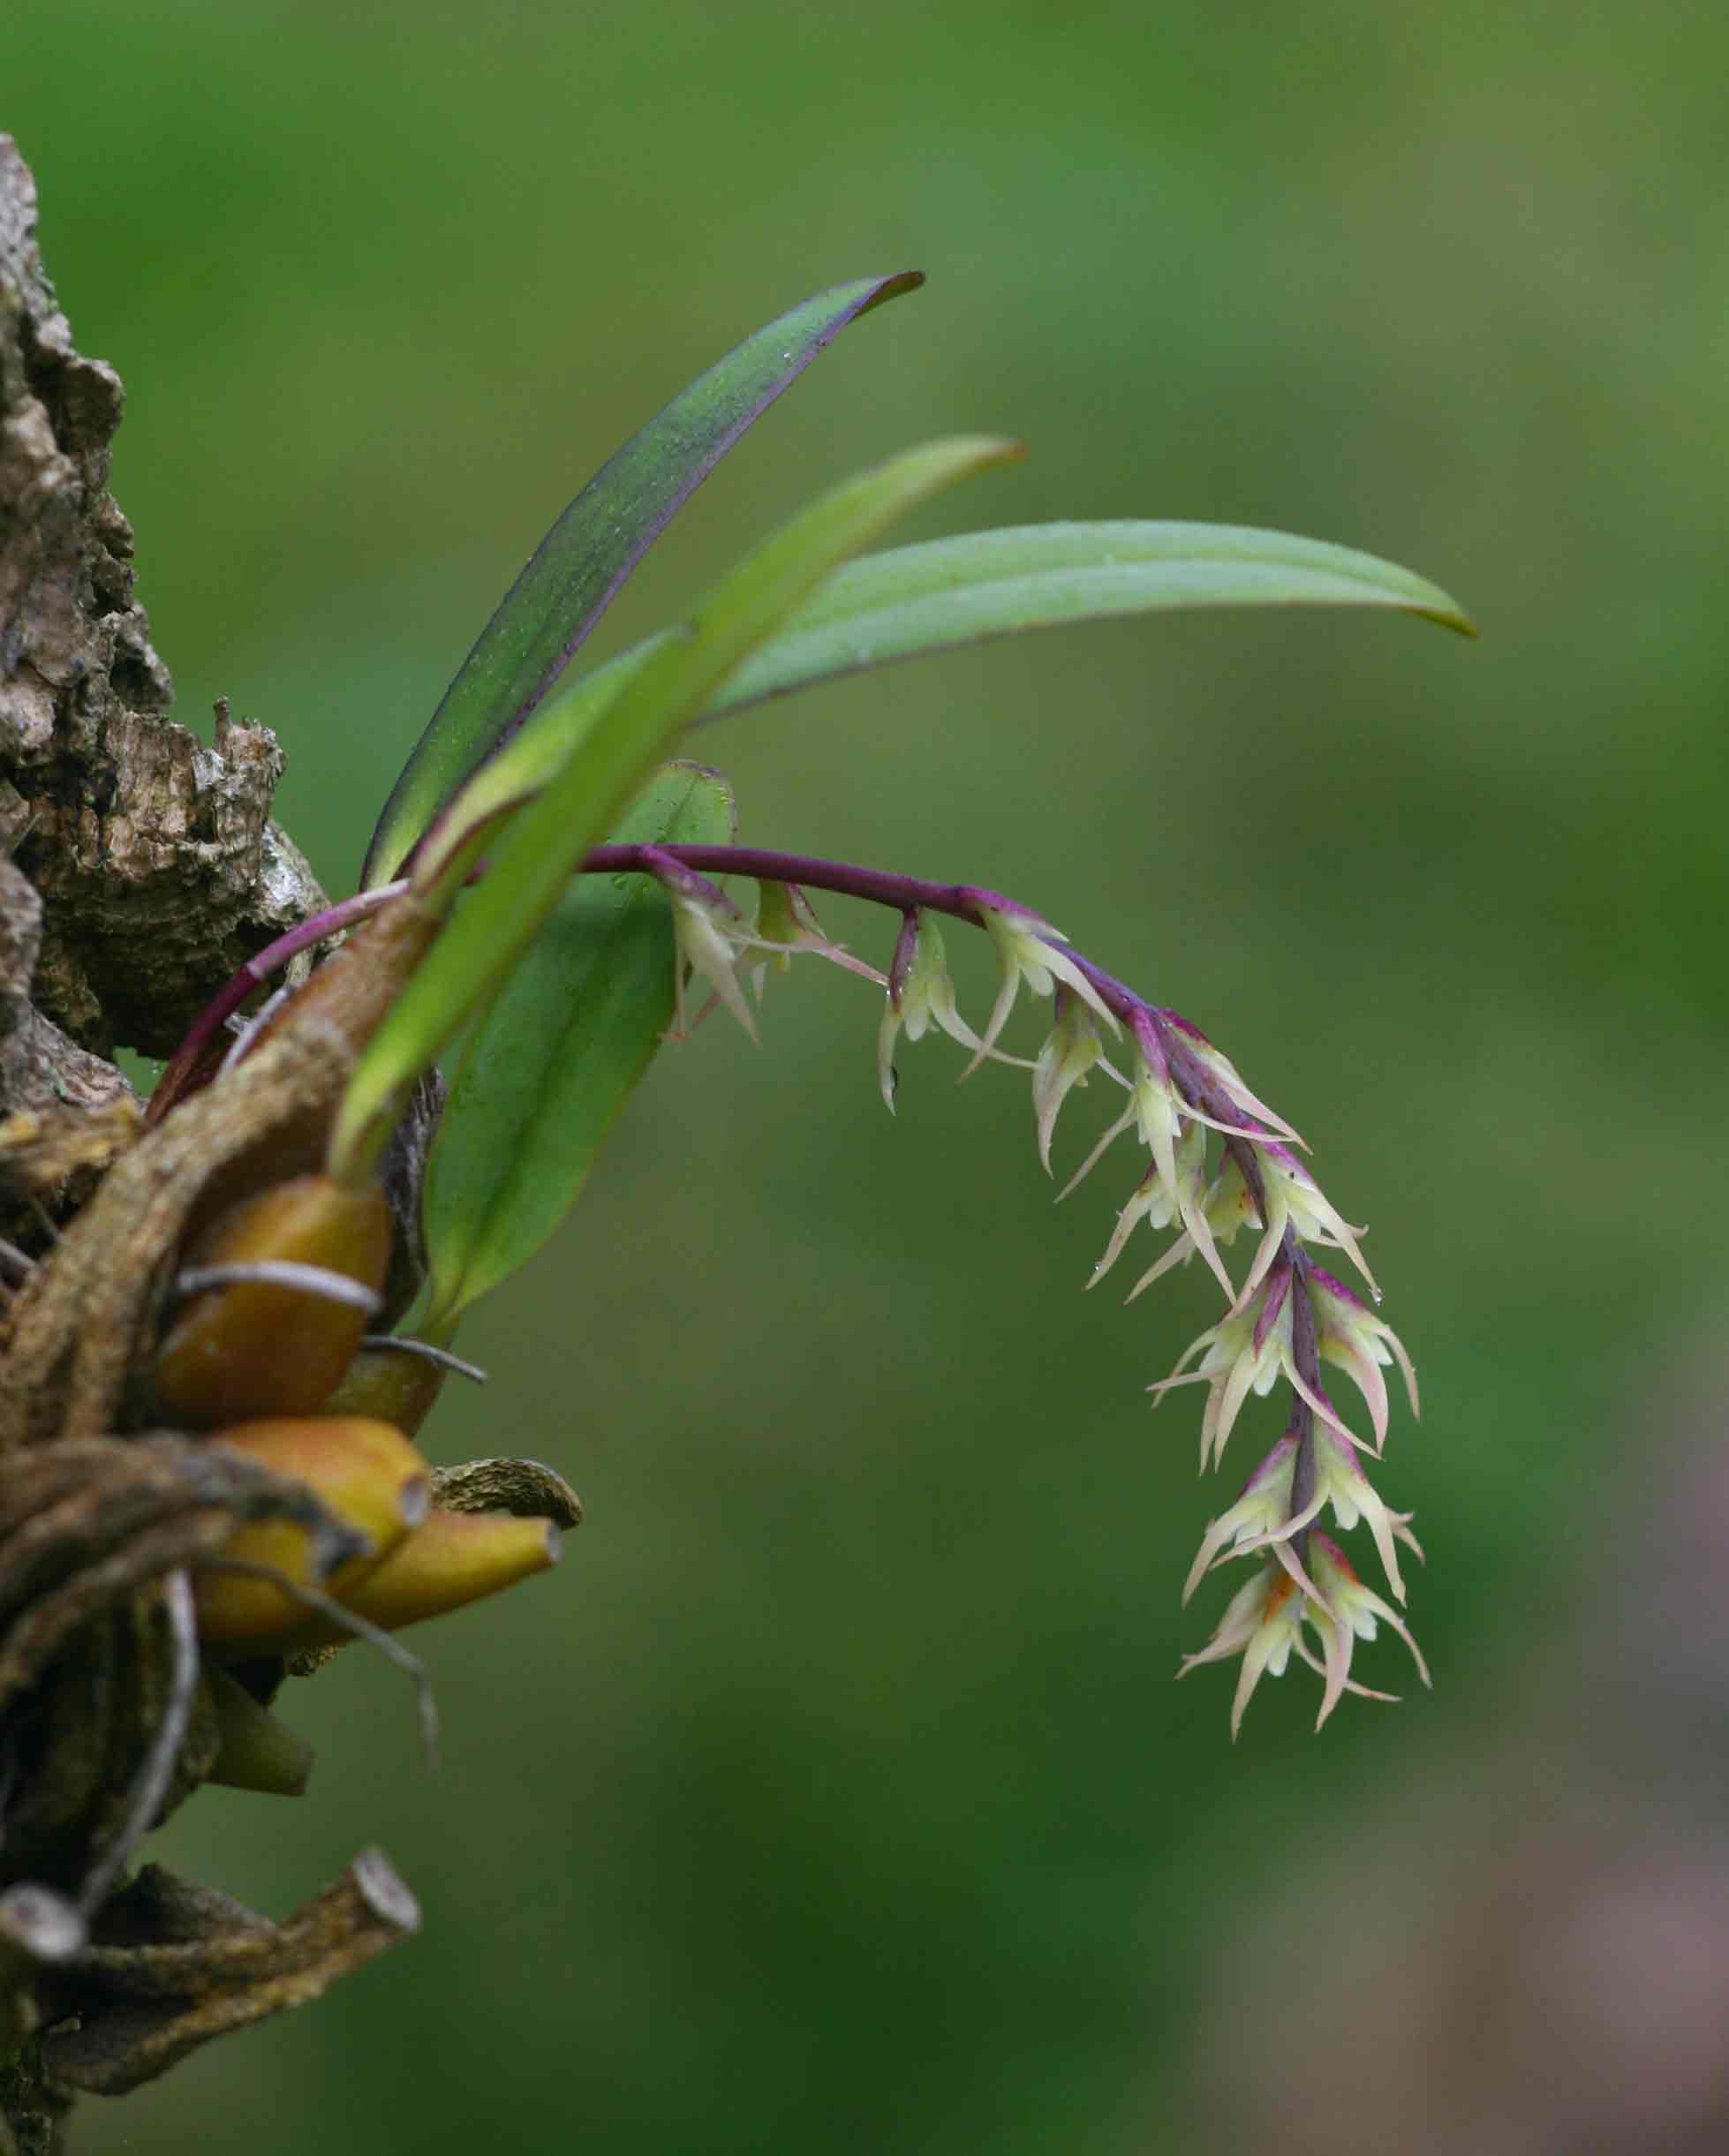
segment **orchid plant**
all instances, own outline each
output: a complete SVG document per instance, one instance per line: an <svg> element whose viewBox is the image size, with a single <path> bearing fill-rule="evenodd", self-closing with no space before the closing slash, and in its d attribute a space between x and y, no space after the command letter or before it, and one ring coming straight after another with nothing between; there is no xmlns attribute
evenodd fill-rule
<svg viewBox="0 0 1729 2156"><path fill-rule="evenodd" d="M752 1033L768 976L813 958L872 984L881 1096L895 1109L897 1056L936 1029L965 1052L963 1078L988 1064L1030 1070L1036 1153L1048 1172L1063 1109L1089 1083L1121 1096L1068 1189L1126 1140L1135 1157L1093 1281L1141 1251L1129 1297L1198 1258L1223 1307L1151 1395L1202 1385L1201 1466L1217 1466L1250 1395L1283 1391L1283 1432L1202 1538L1184 1599L1218 1566L1249 1569L1189 1668L1237 1660L1233 1735L1259 1681L1300 1659L1321 1677L1320 1722L1348 1692L1381 1699L1354 1674L1356 1642L1390 1627L1428 1675L1402 1614L1410 1522L1374 1489L1396 1367L1415 1414L1416 1380L1349 1225L1305 1165L1303 1141L1193 1023L1117 979L1018 897L740 841L726 779L674 753L689 727L834 676L999 636L1111 616L1244 604L1387 607L1473 633L1444 591L1369 554L1272 531L1156 522L1049 524L868 552L897 517L958 480L1019 456L1012 441L963 436L919 446L835 486L755 549L674 627L570 681L570 664L665 524L749 426L847 327L920 278L858 280L804 302L747 340L653 419L575 498L532 556L459 670L384 806L354 895L321 909L246 963L192 1025L136 1127L14 1119L7 1142L42 1151L42 1173L93 1172L94 1189L39 1261L11 1250L0 1432L0 1728L6 1817L0 1865L0 2115L50 2127L73 2091L122 2093L214 2037L308 1998L419 1925L414 1898L376 1849L280 1926L131 1859L146 1832L205 1782L289 1795L306 1786L311 1748L271 1712L279 1688L359 1635L416 1677L431 1743L426 1671L394 1632L545 1570L581 1508L562 1476L532 1460L434 1466L411 1440L449 1375L465 1314L532 1259L579 1195L599 1150L652 1059L720 1006ZM963 1016L943 939L957 925L984 933L1000 974L989 1011ZM830 894L887 909L881 969L825 933L814 901ZM1366 1533L1386 1592L1366 1583L1324 1526ZM1045 1009L1031 1059L1005 1045L1022 996Z"/></svg>
<svg viewBox="0 0 1729 2156"><path fill-rule="evenodd" d="M732 791L713 769L665 759L688 727L837 675L984 639L1091 619L1219 605L1343 605L1398 608L1469 634L1471 624L1444 591L1369 554L1271 531L1156 521L1045 524L863 553L896 517L955 481L1020 454L1004 440L959 437L917 448L842 483L756 549L682 622L570 682L565 670L661 529L747 428L843 329L922 280L908 274L825 291L765 327L654 418L575 498L516 581L449 688L383 809L358 892L260 953L208 1008L170 1067L150 1111L160 1119L259 1034L237 1014L290 959L394 908L417 908L428 924L340 1093L324 1166L350 1188L376 1176L415 1093L447 1052L452 1062L442 1114L419 1119L398 1225L425 1254L411 1301L380 1347L425 1351L441 1374L464 1313L529 1260L578 1197L600 1144L653 1056L718 1003L752 1034L766 977L810 956L869 980L880 999L877 1073L892 1112L900 1048L939 1029L967 1052L963 1078L985 1063L1029 1065L1003 1046L1021 993L1046 1006L1030 1077L1037 1152L1048 1172L1060 1112L1090 1079L1119 1089L1119 1109L1068 1183L1071 1190L1125 1137L1137 1156L1092 1283L1154 1237L1170 1238L1134 1281L1129 1299L1197 1257L1222 1298L1222 1311L1151 1394L1202 1385L1201 1467L1217 1467L1250 1395L1284 1395L1284 1430L1204 1535L1183 1596L1223 1564L1249 1566L1213 1633L1182 1668L1238 1660L1233 1733L1257 1685L1298 1657L1321 1677L1320 1723L1347 1692L1380 1699L1353 1674L1355 1646L1387 1625L1429 1677L1404 1617L1401 1548L1416 1541L1370 1482L1389 1429L1387 1368L1397 1366L1414 1415L1417 1382L1350 1227L1303 1163L1304 1142L1194 1024L1116 979L1029 906L996 892L737 842ZM983 931L1000 973L994 1004L976 1027L961 1014L942 938L949 923ZM872 901L892 916L880 971L824 933L812 894ZM1366 1584L1322 1521L1366 1531L1386 1592ZM1355 1389L1366 1435L1327 1386L1333 1369ZM1359 1276L1359 1294L1322 1261Z"/></svg>

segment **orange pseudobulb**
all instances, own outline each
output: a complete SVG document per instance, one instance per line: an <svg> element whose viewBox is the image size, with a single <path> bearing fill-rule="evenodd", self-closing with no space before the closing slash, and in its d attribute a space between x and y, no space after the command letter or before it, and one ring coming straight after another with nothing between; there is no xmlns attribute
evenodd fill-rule
<svg viewBox="0 0 1729 2156"><path fill-rule="evenodd" d="M502 1513L469 1513L434 1508L422 1526L404 1540L389 1557L336 1595L344 1607L374 1625L390 1631L447 1613L511 1586L558 1562L561 1534L552 1519ZM271 1643L270 1651L287 1654L343 1643L351 1636L332 1620L318 1616L306 1619L284 1639Z"/></svg>
<svg viewBox="0 0 1729 2156"><path fill-rule="evenodd" d="M160 1346L153 1381L157 1401L166 1418L182 1427L216 1428L259 1416L311 1415L329 1398L353 1359L367 1324L367 1311L300 1287L248 1281L210 1289L194 1297L170 1325ZM307 1175L284 1182L241 1202L199 1237L182 1259L185 1269L288 1261L339 1275L376 1295L384 1284L393 1233L388 1202L379 1188L356 1192L323 1175Z"/></svg>
<svg viewBox="0 0 1729 2156"><path fill-rule="evenodd" d="M407 1439L388 1424L359 1417L262 1420L224 1430L214 1440L273 1472L303 1483L337 1519L366 1537L367 1549L321 1577L317 1569L313 1540L306 1529L284 1519L242 1527L217 1556L271 1569L293 1583L342 1598L396 1550L427 1517L431 1494L428 1466ZM223 1647L247 1646L302 1624L306 1608L270 1579L211 1567L195 1574L194 1594L200 1633L208 1640Z"/></svg>

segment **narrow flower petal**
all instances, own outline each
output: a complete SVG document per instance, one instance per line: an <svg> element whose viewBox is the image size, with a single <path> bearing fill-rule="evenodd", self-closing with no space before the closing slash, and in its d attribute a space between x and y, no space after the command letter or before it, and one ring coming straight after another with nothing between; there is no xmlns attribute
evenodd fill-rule
<svg viewBox="0 0 1729 2156"><path fill-rule="evenodd" d="M1234 1304L1238 1293L1218 1252L1206 1214L1198 1165L1192 1172L1185 1168L1180 1193L1181 1217L1192 1244L1220 1285L1228 1307Z"/></svg>
<svg viewBox="0 0 1729 2156"><path fill-rule="evenodd" d="M1339 1416L1325 1392L1310 1385L1297 1367L1294 1357L1287 1353L1283 1361L1283 1374L1297 1394L1328 1429L1352 1445L1363 1451L1373 1451L1372 1445L1359 1437Z"/></svg>
<svg viewBox="0 0 1729 2156"><path fill-rule="evenodd" d="M1078 962L1057 946L1067 939L1049 924L1024 909L980 904L979 914L997 951L1002 977L998 995L982 1037L983 1045L961 1076L969 1077L997 1043L1011 1011L1023 979L1037 995L1053 995L1057 981L1068 988L1115 1034L1118 1021Z"/></svg>
<svg viewBox="0 0 1729 2156"><path fill-rule="evenodd" d="M1289 1435L1281 1438L1250 1477L1235 1504L1209 1525L1184 1587L1182 1600L1186 1606L1197 1586L1229 1543L1239 1552L1256 1546L1268 1532L1276 1531L1288 1511L1296 1454L1296 1438Z"/></svg>
<svg viewBox="0 0 1729 2156"><path fill-rule="evenodd" d="M675 888L671 893L677 950L684 969L707 981L716 995L754 1041L758 1031L736 972L736 949L733 939L717 920L714 905L691 893ZM682 1030L682 994L679 1019Z"/></svg>
<svg viewBox="0 0 1729 2156"><path fill-rule="evenodd" d="M1092 1169L1116 1139L1131 1127L1136 1119L1132 1104L1103 1134L1081 1165L1059 1194L1058 1203L1067 1198Z"/></svg>
<svg viewBox="0 0 1729 2156"><path fill-rule="evenodd" d="M998 995L974 1055L960 1075L962 1082L970 1077L995 1048L1015 1002L1022 976L1018 968L1008 968L1004 972Z"/></svg>
<svg viewBox="0 0 1729 2156"><path fill-rule="evenodd" d="M1310 1604L1318 1600L1318 1592L1289 1540L1286 1538L1274 1538L1270 1545L1273 1557Z"/></svg>
<svg viewBox="0 0 1729 2156"><path fill-rule="evenodd" d="M734 937L741 949L757 954L747 968L760 1002L763 980L770 965L781 974L787 970L794 955L812 955L887 989L887 978L881 971L824 934L803 892L795 886L765 883L763 893L754 930ZM770 907L767 893L789 894Z"/></svg>
<svg viewBox="0 0 1729 2156"><path fill-rule="evenodd" d="M902 1026L902 1015L891 996L885 995L883 1013L878 1033L877 1064L880 1088L885 1104L892 1115L895 1111L895 1095L898 1082L894 1063L894 1049Z"/></svg>
<svg viewBox="0 0 1729 2156"><path fill-rule="evenodd" d="M1341 1550L1327 1536L1318 1532L1311 1536L1311 1555L1317 1580L1332 1614L1359 1638L1374 1639L1378 1621L1385 1621L1401 1637L1412 1656L1423 1684L1430 1687L1432 1682L1425 1662L1404 1620L1382 1599L1362 1583Z"/></svg>
<svg viewBox="0 0 1729 2156"><path fill-rule="evenodd" d="M1290 1579L1276 1572L1267 1593L1257 1630L1246 1645L1231 1714L1231 1732L1234 1743L1238 1737L1244 1713L1263 1674L1277 1677L1282 1675L1299 1635L1302 1608L1302 1594Z"/></svg>
<svg viewBox="0 0 1729 2156"><path fill-rule="evenodd" d="M1311 1293L1315 1303L1322 1353L1351 1370L1360 1386L1366 1389L1365 1379L1358 1371L1357 1357L1374 1367L1396 1361L1404 1380L1408 1398L1414 1417L1421 1413L1416 1376L1408 1353L1393 1328L1333 1275L1318 1267L1310 1267Z"/></svg>
<svg viewBox="0 0 1729 2156"><path fill-rule="evenodd" d="M1351 1446L1342 1443L1332 1429L1322 1426L1314 1432L1318 1495L1331 1504L1339 1528L1348 1532L1362 1520L1367 1523L1388 1582L1400 1602L1407 1598L1397 1560L1394 1517L1368 1480Z"/></svg>
<svg viewBox="0 0 1729 2156"><path fill-rule="evenodd" d="M1164 1274L1193 1255L1196 1246L1192 1236L1186 1230L1154 1263L1136 1281L1124 1301L1131 1302Z"/></svg>
<svg viewBox="0 0 1729 2156"><path fill-rule="evenodd" d="M1250 1089L1232 1062L1195 1026L1174 1011L1162 1010L1159 1015L1182 1036L1183 1047L1200 1063L1239 1106L1289 1144L1309 1150L1305 1142L1283 1118Z"/></svg>
<svg viewBox="0 0 1729 2156"><path fill-rule="evenodd" d="M1029 939L1035 947L1027 959L1029 974L1034 965L1039 966L1078 998L1114 1037L1121 1032L1120 1022L1076 960L1053 941L1059 932L1046 925L1041 933Z"/></svg>
<svg viewBox="0 0 1729 2156"><path fill-rule="evenodd" d="M1087 1284L1088 1290L1097 1285L1113 1268L1135 1228L1140 1221L1163 1210L1164 1221L1169 1221L1169 1207L1156 1172L1150 1170L1121 1210L1104 1254L1094 1267Z"/></svg>
<svg viewBox="0 0 1729 2156"><path fill-rule="evenodd" d="M902 1029L911 1044L920 1040L932 1024L977 1053L975 1060L991 1052L959 1015L941 934L926 912L913 910L905 915L887 982L887 1007L878 1032L879 1084L892 1112L895 1082L893 1057L895 1042Z"/></svg>
<svg viewBox="0 0 1729 2156"><path fill-rule="evenodd" d="M1287 1216L1306 1240L1344 1249L1372 1290L1377 1284L1363 1255L1355 1239L1363 1231L1352 1228L1325 1197L1315 1180L1283 1145L1274 1143L1257 1148L1257 1156L1270 1199L1276 1189Z"/></svg>
<svg viewBox="0 0 1729 2156"><path fill-rule="evenodd" d="M1289 1268L1283 1268L1265 1285L1253 1302L1238 1305L1190 1344L1168 1377L1147 1389L1157 1398L1174 1384L1190 1381L1187 1366L1198 1353L1202 1357L1199 1369L1192 1375L1209 1383L1209 1393L1201 1424L1202 1467L1220 1456L1242 1406L1251 1392L1265 1396L1287 1364L1290 1351Z"/></svg>

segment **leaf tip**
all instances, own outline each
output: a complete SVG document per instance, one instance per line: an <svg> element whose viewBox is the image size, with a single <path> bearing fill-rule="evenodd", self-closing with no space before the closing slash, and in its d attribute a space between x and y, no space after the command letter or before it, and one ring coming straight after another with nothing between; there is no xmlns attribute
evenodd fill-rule
<svg viewBox="0 0 1729 2156"><path fill-rule="evenodd" d="M909 269L876 280L875 287L858 309L855 320L893 299L919 289L926 283L925 273L917 269Z"/></svg>
<svg viewBox="0 0 1729 2156"><path fill-rule="evenodd" d="M1470 640L1478 640L1480 632L1474 620L1445 588L1431 584L1428 588L1431 596L1427 602L1418 602L1410 608L1416 614Z"/></svg>

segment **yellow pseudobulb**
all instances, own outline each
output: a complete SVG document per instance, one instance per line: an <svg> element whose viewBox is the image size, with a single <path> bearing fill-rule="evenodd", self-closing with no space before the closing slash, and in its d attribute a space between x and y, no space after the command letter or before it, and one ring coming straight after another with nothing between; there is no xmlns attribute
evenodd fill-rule
<svg viewBox="0 0 1729 2156"><path fill-rule="evenodd" d="M183 1427L216 1428L259 1416L312 1414L327 1401L353 1360L367 1324L368 1311L304 1287L244 1281L197 1294L171 1323L159 1348L153 1384L165 1418ZM198 1238L182 1259L183 1270L283 1261L337 1274L376 1295L384 1285L393 1227L381 1190L353 1191L324 1175L291 1179L239 1203Z"/></svg>
<svg viewBox="0 0 1729 2156"><path fill-rule="evenodd" d="M284 1519L243 1526L218 1552L218 1557L268 1568L293 1583L342 1598L396 1550L428 1516L430 1484L428 1466L407 1439L386 1423L359 1417L260 1420L224 1430L215 1440L271 1472L302 1482L338 1520L366 1538L366 1550L321 1577L313 1538L306 1529ZM305 1622L307 1609L271 1579L248 1572L225 1572L214 1565L196 1572L194 1590L200 1633L207 1640L230 1647L264 1640Z"/></svg>

